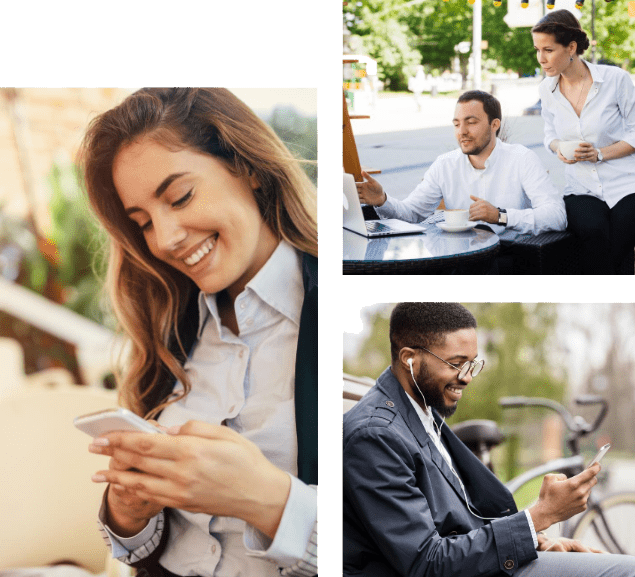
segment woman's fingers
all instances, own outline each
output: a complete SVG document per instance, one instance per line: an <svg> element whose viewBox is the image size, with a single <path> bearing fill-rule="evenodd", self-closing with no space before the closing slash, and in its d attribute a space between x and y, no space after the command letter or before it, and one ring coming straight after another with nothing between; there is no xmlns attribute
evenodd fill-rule
<svg viewBox="0 0 635 577"><path fill-rule="evenodd" d="M129 492L136 493L140 491L153 495L157 495L166 492L165 484L169 484L165 480L142 473L134 471L122 471L110 469L99 471L91 478L95 483L110 483L112 487L117 486L123 488L117 490L118 493Z"/></svg>
<svg viewBox="0 0 635 577"><path fill-rule="evenodd" d="M95 438L92 447L96 445L102 449L102 454L109 454L112 456L116 450L120 450L137 453L141 455L149 456L166 459L177 459L181 452L178 440L171 436L165 435L136 432L113 432L96 439Z"/></svg>

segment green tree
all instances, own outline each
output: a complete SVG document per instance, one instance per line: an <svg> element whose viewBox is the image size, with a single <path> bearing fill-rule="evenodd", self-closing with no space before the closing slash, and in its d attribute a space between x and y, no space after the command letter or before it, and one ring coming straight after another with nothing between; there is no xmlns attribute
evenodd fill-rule
<svg viewBox="0 0 635 577"><path fill-rule="evenodd" d="M390 90L407 90L408 78L415 73L416 67L421 61L421 56L414 46L414 40L405 19L412 9L413 2L405 3L401 0L368 0L363 2L348 2L344 7L344 22L352 36L350 43L359 43L359 51L378 61L378 76Z"/></svg>
<svg viewBox="0 0 635 577"><path fill-rule="evenodd" d="M603 60L611 61L628 69L632 69L633 65L632 60L635 53L635 29L634 20L628 16L627 8L624 2L603 2L596 0L595 5L595 35L597 43L597 49L596 56L598 61ZM581 24L591 39L591 21L592 11L591 2L587 0L582 10ZM591 58L590 48L585 54L585 58Z"/></svg>

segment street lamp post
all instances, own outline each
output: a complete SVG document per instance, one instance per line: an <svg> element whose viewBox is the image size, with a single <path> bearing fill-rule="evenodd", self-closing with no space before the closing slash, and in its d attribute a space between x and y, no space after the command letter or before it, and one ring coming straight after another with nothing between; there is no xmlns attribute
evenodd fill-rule
<svg viewBox="0 0 635 577"><path fill-rule="evenodd" d="M482 32L482 0L475 0L473 7L473 29L472 50L474 69L473 87L477 90L481 88L481 54Z"/></svg>

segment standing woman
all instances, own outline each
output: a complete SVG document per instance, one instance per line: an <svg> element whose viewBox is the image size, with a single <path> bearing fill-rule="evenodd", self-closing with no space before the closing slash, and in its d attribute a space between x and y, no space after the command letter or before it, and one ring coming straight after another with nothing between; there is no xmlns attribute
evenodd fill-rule
<svg viewBox="0 0 635 577"><path fill-rule="evenodd" d="M189 575L224 577L316 574L317 396L317 239L314 188L297 161L270 128L228 90L192 88L141 89L91 123L82 146L82 162L90 203L110 235L108 286L115 313L131 344L119 385L122 402L139 415L157 419L169 435L114 432L92 442L90 451L111 456L108 470L98 472L92 480L108 483L100 513L101 530L113 556L154 576Z"/></svg>
<svg viewBox="0 0 635 577"><path fill-rule="evenodd" d="M547 13L531 30L538 59L546 75L539 88L545 129L545 146L567 165L565 169L566 183L564 200L570 230L581 239L583 272L587 274L615 274L627 253L632 252L635 242L635 90L632 80L626 72L614 66L594 65L580 58L590 43L575 16L565 9ZM583 140L575 152L574 160L567 160L559 150L560 141Z"/></svg>

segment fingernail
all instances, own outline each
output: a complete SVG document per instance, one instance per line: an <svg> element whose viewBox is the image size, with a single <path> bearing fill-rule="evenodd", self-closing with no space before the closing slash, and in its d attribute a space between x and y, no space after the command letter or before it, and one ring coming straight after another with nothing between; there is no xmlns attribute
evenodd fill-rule
<svg viewBox="0 0 635 577"><path fill-rule="evenodd" d="M100 474L95 474L91 477L93 482L104 482L106 481L106 477L104 475Z"/></svg>
<svg viewBox="0 0 635 577"><path fill-rule="evenodd" d="M171 427L170 426L167 430L167 433L173 435L178 435L180 431L181 427L181 426L176 425Z"/></svg>
<svg viewBox="0 0 635 577"><path fill-rule="evenodd" d="M101 454L102 450L101 447L98 446L94 444L90 444L88 448L89 452L94 453Z"/></svg>
<svg viewBox="0 0 635 577"><path fill-rule="evenodd" d="M99 446L107 446L110 444L108 439L106 438L97 438L93 439L93 444Z"/></svg>

